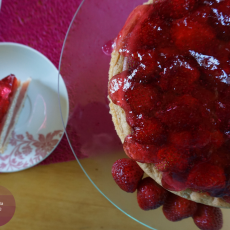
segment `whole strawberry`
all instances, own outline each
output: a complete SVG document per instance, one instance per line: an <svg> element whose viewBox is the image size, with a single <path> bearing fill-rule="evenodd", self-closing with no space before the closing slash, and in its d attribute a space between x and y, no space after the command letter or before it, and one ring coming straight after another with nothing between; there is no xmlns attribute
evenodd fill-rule
<svg viewBox="0 0 230 230"><path fill-rule="evenodd" d="M115 162L112 167L112 175L115 181L119 187L123 190L127 192L133 193L136 189L139 182L142 179L144 171L143 173L143 171L134 160L126 158L122 158L124 159L120 159Z"/></svg>
<svg viewBox="0 0 230 230"><path fill-rule="evenodd" d="M174 194L170 194L165 201L163 207L163 212L166 218L171 221L176 222L174 221L179 221L185 218L192 217L195 212L197 208L197 203L194 202L183 198L175 195Z"/></svg>
<svg viewBox="0 0 230 230"><path fill-rule="evenodd" d="M223 224L223 220L222 213L220 209L220 208L213 207L201 204L198 204L197 210L194 215L193 217L194 221L198 228L199 228L202 230L219 230L222 228Z"/></svg>
<svg viewBox="0 0 230 230"><path fill-rule="evenodd" d="M155 209L161 206L164 202L169 192L155 182L152 178L148 177L147 177L140 181L139 185L138 183L137 192L137 200L139 205L141 209L146 210L150 210Z"/></svg>

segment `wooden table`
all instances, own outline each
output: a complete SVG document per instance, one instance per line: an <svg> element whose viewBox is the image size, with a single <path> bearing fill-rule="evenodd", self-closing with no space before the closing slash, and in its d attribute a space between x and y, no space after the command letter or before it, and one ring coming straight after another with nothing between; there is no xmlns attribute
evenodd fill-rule
<svg viewBox="0 0 230 230"><path fill-rule="evenodd" d="M86 177L75 160L70 162L59 163L42 166L40 165L20 172L9 174L1 174L1 185L10 190L14 196L16 201L16 212L10 222L0 228L4 230L11 230L15 229L20 230L64 230L104 230L102 229L117 230L131 229L134 230L146 230L147 228L136 222L124 214L115 207L101 195ZM88 158L83 161L88 161L87 164L92 164Z"/></svg>

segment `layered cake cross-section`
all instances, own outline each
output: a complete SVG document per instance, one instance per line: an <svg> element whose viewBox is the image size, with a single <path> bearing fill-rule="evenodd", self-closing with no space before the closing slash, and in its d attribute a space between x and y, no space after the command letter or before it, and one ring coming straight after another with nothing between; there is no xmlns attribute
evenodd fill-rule
<svg viewBox="0 0 230 230"><path fill-rule="evenodd" d="M30 78L24 82L22 82L18 79L12 74L11 74L1 80L0 81L0 153L3 153L6 149L7 146L13 130L17 121L25 100L27 94L27 90L31 81L31 79Z"/></svg>

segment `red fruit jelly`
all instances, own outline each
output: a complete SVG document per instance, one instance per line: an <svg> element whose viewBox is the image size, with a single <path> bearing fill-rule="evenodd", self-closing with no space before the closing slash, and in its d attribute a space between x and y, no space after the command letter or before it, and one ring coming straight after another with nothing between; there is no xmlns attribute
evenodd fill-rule
<svg viewBox="0 0 230 230"><path fill-rule="evenodd" d="M18 85L18 81L16 77L12 74L9 75L1 80L0 83L0 121L0 127L1 129L5 120L5 117L7 113L11 103L13 97Z"/></svg>
<svg viewBox="0 0 230 230"><path fill-rule="evenodd" d="M137 161L147 163L153 163L159 171L163 173L163 184L167 187L177 191L189 188L195 191L206 192L215 197L230 196L230 103L230 0L221 1L213 0L202 1L194 0L178 0L179 4L175 4L170 0L165 0L154 4L139 6L131 13L115 41L115 50L125 57L126 69L121 73L110 80L109 89L109 94L112 101L120 106L125 110L127 122L132 127L132 132L125 140L124 148L129 157Z"/></svg>

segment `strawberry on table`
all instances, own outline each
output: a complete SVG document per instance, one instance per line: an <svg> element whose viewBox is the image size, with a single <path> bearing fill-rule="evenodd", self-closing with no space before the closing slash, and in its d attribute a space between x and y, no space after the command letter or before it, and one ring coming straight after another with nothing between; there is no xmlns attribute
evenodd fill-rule
<svg viewBox="0 0 230 230"><path fill-rule="evenodd" d="M120 159L115 162L112 167L112 175L115 181L119 187L123 190L127 192L133 193L136 189L139 182L143 176L143 171L134 160L125 158L121 159Z"/></svg>
<svg viewBox="0 0 230 230"><path fill-rule="evenodd" d="M164 202L169 193L169 192L156 183L152 178L148 177L147 177L140 181L139 185L138 183L137 192L137 200L139 205L141 209L146 210L150 210L155 209L161 206Z"/></svg>
<svg viewBox="0 0 230 230"><path fill-rule="evenodd" d="M197 210L193 216L193 219L198 228L199 228L202 230L219 230L222 228L223 224L223 220L222 213L220 209L220 208L213 207L201 204L198 204Z"/></svg>
<svg viewBox="0 0 230 230"><path fill-rule="evenodd" d="M192 217L195 212L197 209L197 204L194 202L175 195L171 193L170 194L166 199L163 206L163 212L166 218L171 221L176 222L174 221L179 221L186 218L191 217Z"/></svg>

